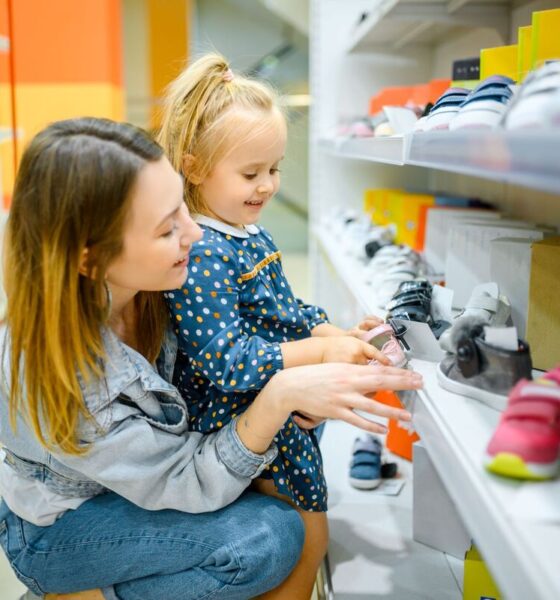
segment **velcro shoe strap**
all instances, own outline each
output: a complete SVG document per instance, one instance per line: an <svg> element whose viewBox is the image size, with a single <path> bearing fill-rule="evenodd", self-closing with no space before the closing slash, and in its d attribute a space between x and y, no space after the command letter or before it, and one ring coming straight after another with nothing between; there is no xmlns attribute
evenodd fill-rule
<svg viewBox="0 0 560 600"><path fill-rule="evenodd" d="M505 411L503 416L504 420L528 418L535 420L543 421L549 423L553 423L557 421L560 414L559 407L545 401L522 401L509 406Z"/></svg>
<svg viewBox="0 0 560 600"><path fill-rule="evenodd" d="M353 447L353 454L360 452L365 452L380 455L382 451L382 447L380 442L376 438L372 438L368 436L366 439L358 438L355 441Z"/></svg>
<svg viewBox="0 0 560 600"><path fill-rule="evenodd" d="M370 452L359 452L353 456L351 463L351 467L362 466L376 466L380 464L381 458L380 454L373 454Z"/></svg>

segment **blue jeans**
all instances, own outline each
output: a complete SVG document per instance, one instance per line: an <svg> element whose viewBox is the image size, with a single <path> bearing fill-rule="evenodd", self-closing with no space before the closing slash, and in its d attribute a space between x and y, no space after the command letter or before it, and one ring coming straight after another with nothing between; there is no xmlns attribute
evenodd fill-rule
<svg viewBox="0 0 560 600"><path fill-rule="evenodd" d="M189 514L171 510L147 511L112 493L98 496L87 501L76 510L69 510L51 526L39 527L19 518L2 502L0 506L0 542L16 574L23 583L36 594L73 592L100 587L107 600L208 600L212 599L245 600L276 587L289 575L300 556L304 535L303 525L297 512L284 502L248 491L233 504L213 513Z"/></svg>

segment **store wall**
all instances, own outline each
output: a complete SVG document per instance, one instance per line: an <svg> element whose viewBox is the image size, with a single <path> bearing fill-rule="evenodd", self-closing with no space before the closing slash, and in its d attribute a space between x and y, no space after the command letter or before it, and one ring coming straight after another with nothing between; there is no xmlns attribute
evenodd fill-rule
<svg viewBox="0 0 560 600"><path fill-rule="evenodd" d="M12 123L6 123L6 118L2 116L0 127L16 129L15 149L18 159L26 144L39 130L52 121L84 115L123 119L121 25L121 9L120 0L23 0L1 0L0 31L9 34L10 63L7 65L5 53L2 58L0 80L0 99L3 115L9 103L5 98L13 98ZM10 159L2 141L2 166L3 192L7 206L13 183L13 170L9 167Z"/></svg>
<svg viewBox="0 0 560 600"><path fill-rule="evenodd" d="M449 77L450 64L453 60L478 55L481 48L488 48L517 42L518 27L531 24L531 14L535 11L560 7L560 0L538 0L523 5L513 10L509 26L509 39L503 40L495 29L480 29L458 36L451 42L439 45L434 54L433 77Z"/></svg>
<svg viewBox="0 0 560 600"><path fill-rule="evenodd" d="M123 37L124 73L126 96L126 120L149 130L156 130L160 124L162 98L167 84L175 78L184 67L188 60L191 23L191 0L122 0L123 14Z"/></svg>
<svg viewBox="0 0 560 600"><path fill-rule="evenodd" d="M198 0L194 14L191 47L193 57L212 51L219 51L230 60L235 70L244 71L251 69L264 57L287 43L293 44L294 50L285 57L271 75L272 80L282 93L306 94L308 90L307 38L299 32L291 30L287 23L266 9L257 0ZM285 158L281 167L282 171L281 192L291 204L296 206L297 212L293 211L278 198L268 205L262 216L261 224L270 231L281 249L285 252L303 253L307 251L307 222L305 216L308 204L308 108L288 109L288 144Z"/></svg>
<svg viewBox="0 0 560 600"><path fill-rule="evenodd" d="M12 83L13 73L11 66L12 59L10 39L9 13L8 0L0 0L0 185L1 205L4 209L8 206L14 181L15 165L15 140L14 136L15 126L13 98L13 87Z"/></svg>

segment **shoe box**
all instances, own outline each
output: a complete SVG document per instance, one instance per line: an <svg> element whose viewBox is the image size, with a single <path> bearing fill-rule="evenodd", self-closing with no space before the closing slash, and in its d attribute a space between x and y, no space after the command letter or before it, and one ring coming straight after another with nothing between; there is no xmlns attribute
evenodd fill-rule
<svg viewBox="0 0 560 600"><path fill-rule="evenodd" d="M445 263L448 243L447 240L448 234L454 225L462 221L474 218L489 220L494 220L500 218L500 213L491 210L483 209L466 209L442 207L435 206L427 210L425 243L424 250L426 260L437 274L443 274L445 269Z"/></svg>
<svg viewBox="0 0 560 600"><path fill-rule="evenodd" d="M560 364L560 237L552 237L533 244L532 248L527 327L526 336L531 348L531 352L534 368L548 370Z"/></svg>
<svg viewBox="0 0 560 600"><path fill-rule="evenodd" d="M473 545L466 553L464 557L463 599L464 600L502 600L502 596L477 548Z"/></svg>
<svg viewBox="0 0 560 600"><path fill-rule="evenodd" d="M490 267L490 245L492 240L502 237L513 237L530 238L536 240L542 240L547 230L525 222L500 219L492 222L473 220L459 223L451 228L448 235L445 268L446 286L454 290L453 306L457 308L463 307L469 299L472 289L477 285L491 280Z"/></svg>
<svg viewBox="0 0 560 600"><path fill-rule="evenodd" d="M501 293L509 299L511 306L511 317L521 339L525 339L529 298L529 284L531 268L531 256L534 239L525 237L519 238L505 237L491 240L490 245L490 279L499 283Z"/></svg>

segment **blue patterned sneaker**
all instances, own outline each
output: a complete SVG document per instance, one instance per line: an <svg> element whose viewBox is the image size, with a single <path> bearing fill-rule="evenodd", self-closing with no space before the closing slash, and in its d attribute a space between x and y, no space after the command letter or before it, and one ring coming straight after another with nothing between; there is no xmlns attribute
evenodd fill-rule
<svg viewBox="0 0 560 600"><path fill-rule="evenodd" d="M354 443L350 467L349 482L355 488L363 490L369 490L377 488L381 482L381 468L382 444L378 438L370 434L366 434L361 438L356 438Z"/></svg>

